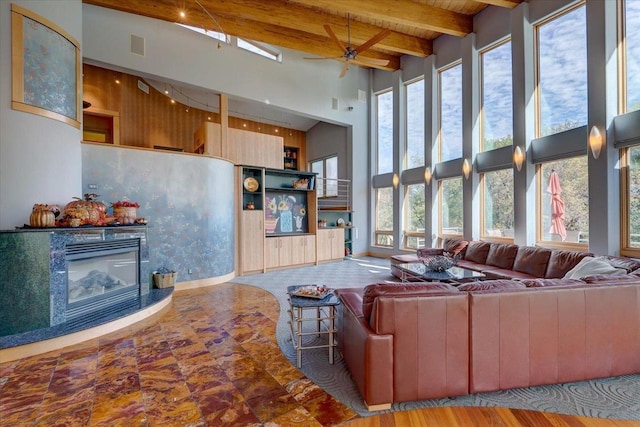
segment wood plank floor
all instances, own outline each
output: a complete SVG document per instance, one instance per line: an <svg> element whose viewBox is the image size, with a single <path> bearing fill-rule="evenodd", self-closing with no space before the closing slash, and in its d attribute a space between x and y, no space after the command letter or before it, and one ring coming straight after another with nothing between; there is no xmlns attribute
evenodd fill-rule
<svg viewBox="0 0 640 427"><path fill-rule="evenodd" d="M347 427L422 427L426 426L451 427L466 427L470 426L479 427L548 427L635 427L640 426L640 421L611 420L547 413L526 410L503 408L475 407L441 407L382 414L377 416L356 419L342 424Z"/></svg>

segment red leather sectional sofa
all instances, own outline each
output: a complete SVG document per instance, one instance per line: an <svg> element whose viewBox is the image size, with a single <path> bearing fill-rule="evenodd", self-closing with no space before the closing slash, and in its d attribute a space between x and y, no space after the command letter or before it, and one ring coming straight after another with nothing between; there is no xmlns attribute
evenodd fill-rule
<svg viewBox="0 0 640 427"><path fill-rule="evenodd" d="M463 259L487 267L495 275L517 274L521 279L501 279L470 283L457 287L442 283L373 284L361 289L344 288L336 291L342 303L341 318L338 324L338 345L369 410L387 409L395 402L447 397L512 388L578 381L640 372L640 263L630 259L611 259L627 267L628 275L595 275L577 279L562 279L563 274L579 262L578 252L528 248L523 253L517 246L511 269L503 265L482 264L472 259ZM501 253L502 246L492 249L492 242L487 249L485 262L493 262L490 255ZM540 259L548 260L543 267Z"/></svg>

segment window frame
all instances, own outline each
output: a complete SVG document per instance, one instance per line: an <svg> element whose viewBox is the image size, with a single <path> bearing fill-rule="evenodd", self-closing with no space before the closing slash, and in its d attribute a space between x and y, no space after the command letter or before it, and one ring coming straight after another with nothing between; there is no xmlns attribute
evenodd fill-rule
<svg viewBox="0 0 640 427"><path fill-rule="evenodd" d="M422 76L411 80L404 83L404 89L405 93L404 100L404 120L405 124L404 129L405 134L404 143L404 154L405 152L403 168L405 170L423 167L425 166L425 153L426 139L424 125L424 116L426 109L424 101L424 90L425 79L423 74ZM422 163L415 166L409 166L409 159L408 155L409 151L409 115L407 114L408 108L408 87L419 82L423 82L422 99L423 97L422 111L423 119L422 123L423 127L422 132Z"/></svg>
<svg viewBox="0 0 640 427"><path fill-rule="evenodd" d="M502 170L506 170L509 168L495 170L482 172L479 177L480 209L480 232L481 240L490 241L494 241L504 243L514 243L514 237L500 236L493 236L486 234L486 222L485 203L486 189L485 174L495 172ZM515 235L515 228L514 233Z"/></svg>
<svg viewBox="0 0 640 427"><path fill-rule="evenodd" d="M459 179L464 184L462 176L455 176L453 177L440 179L437 181L438 189L437 187L438 203L438 235L440 238L453 237L458 237L463 236L464 232L464 222L463 222L460 233L444 233L443 230L443 190L442 185L444 181L448 180Z"/></svg>
<svg viewBox="0 0 640 427"><path fill-rule="evenodd" d="M436 71L437 75L437 91L438 95L437 102L437 117L438 121L437 126L438 134L437 138L438 150L438 162L442 162L451 160L453 159L443 160L442 155L442 146L443 148L442 137L443 134L442 129L442 116L443 118L442 109L442 74L460 65L462 73L462 60L460 59L446 66L441 68ZM461 105L461 111L464 115L463 107L465 106ZM462 152L462 139L460 142ZM464 128L462 130L464 133ZM462 103L462 99L460 102ZM462 86L461 89L462 92Z"/></svg>
<svg viewBox="0 0 640 427"><path fill-rule="evenodd" d="M423 182L417 182L419 183L406 184L404 187L403 210L403 248L408 250L412 250L417 249L424 246L426 241L425 234L425 230L419 231L407 230L409 222L409 195L410 187L415 186L422 186L423 195L426 190L426 184ZM408 237L415 237L419 239L422 238L423 240L423 245L421 246L418 244L416 248L410 247L407 245ZM426 218L424 218L425 224L426 226ZM425 214L426 216L426 209Z"/></svg>
<svg viewBox="0 0 640 427"><path fill-rule="evenodd" d="M379 112L380 104L379 102L380 96L385 95L390 93L392 97L392 103L393 101L393 88L390 88L374 93L375 107L375 147L375 160L374 158L375 171L374 175L379 175L393 172L393 160L392 163L392 171L380 172L380 166L379 157L380 151L379 142L380 138L379 131ZM393 138L392 140L392 154L393 152ZM393 116L393 107L391 112Z"/></svg>
<svg viewBox="0 0 640 427"><path fill-rule="evenodd" d="M393 225L391 230L383 230L379 229L378 221L379 217L378 213L379 211L379 202L378 191L383 190L391 189L392 193L392 200L393 198L393 187L381 187L377 188L374 188L374 198L375 202L374 221L375 226L374 229L374 240L372 246L384 248L394 248ZM378 236L389 236L390 238L391 244L387 245L383 245L378 243ZM395 214L392 207L392 215L396 215ZM393 223L393 216L392 221Z"/></svg>
<svg viewBox="0 0 640 427"><path fill-rule="evenodd" d="M533 24L534 32L534 107L535 111L534 128L535 138L550 137L559 133L542 136L541 105L540 78L540 63L539 56L540 52L539 33L540 27L552 21L570 13L581 7L585 7L585 15L586 13L586 0L580 0L580 1L563 9L557 11L550 16ZM588 116L585 124L569 129L565 129L564 131L575 129L588 124ZM588 30L586 19L585 21L585 35ZM586 44L585 55L588 55L588 43ZM588 102L587 98L584 102Z"/></svg>
<svg viewBox="0 0 640 427"><path fill-rule="evenodd" d="M338 195L338 163L338 154L334 154L328 156L312 160L308 162L309 171L313 171L313 164L318 163L322 163L322 169L323 173L322 177L317 177L316 188L317 196L319 199L337 197ZM327 177L327 160L335 159L336 163L336 194L328 194L327 188L328 190L327 180L334 180L334 178ZM319 190L323 190L320 192Z"/></svg>
<svg viewBox="0 0 640 427"><path fill-rule="evenodd" d="M494 43L478 52L479 62L478 60L479 76L478 83L480 106L479 137L479 152L485 152L497 149L502 147L494 148L487 150L485 147L484 122L485 113L484 112L484 66L483 55L488 52L503 46L508 43L512 42L511 37L507 37ZM512 99L513 102L513 73L512 71L510 77L511 77ZM514 137L513 122L511 128L512 145L513 147L513 138ZM512 123L513 119L514 114L512 102L511 111ZM511 58L511 63L513 63L513 55Z"/></svg>

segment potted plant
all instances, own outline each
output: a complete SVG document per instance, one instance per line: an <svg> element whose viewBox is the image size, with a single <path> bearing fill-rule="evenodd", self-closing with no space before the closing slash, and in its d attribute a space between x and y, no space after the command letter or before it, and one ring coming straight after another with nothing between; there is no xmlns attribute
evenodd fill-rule
<svg viewBox="0 0 640 427"><path fill-rule="evenodd" d="M161 267L152 273L153 275L153 283L156 288L161 288L174 287L175 285L177 274L175 270L171 270L165 267Z"/></svg>

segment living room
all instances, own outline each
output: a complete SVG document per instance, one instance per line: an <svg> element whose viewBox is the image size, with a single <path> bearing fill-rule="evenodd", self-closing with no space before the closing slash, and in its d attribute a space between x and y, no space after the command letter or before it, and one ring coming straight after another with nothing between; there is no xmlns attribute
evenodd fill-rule
<svg viewBox="0 0 640 427"><path fill-rule="evenodd" d="M638 255L627 239L632 233L630 222L624 218L626 196L620 196L619 153L637 137L637 112L617 111L618 98L608 89L616 79L610 71L611 39L615 40L616 7L604 2L587 1L589 54L584 65L588 70L588 121L567 133L537 138L534 130L533 77L532 61L531 22L538 22L575 2L530 1L513 9L491 7L475 18L475 33L462 39L448 36L434 43L434 55L424 58L405 57L402 69L392 73L352 67L342 79L338 79L342 64L332 61L305 61L303 53L285 50L286 63L271 63L226 46L218 50L212 41L168 23L71 1L16 1L19 5L55 22L81 42L83 61L230 95L265 104L323 122L307 132L308 151L316 154L311 159L333 154L320 147L337 128L344 129L346 163L341 178L351 179L353 224L360 236L352 242L355 256L376 255L383 258L400 253L414 253L416 248L406 244L415 233L420 233L427 246L436 246L443 237L436 182L458 178L465 194L461 202L460 234L470 239L491 239L482 220L481 176L507 164L513 172L513 243L526 246L540 243L536 198L537 164L576 155L582 156L589 172L584 188L588 187L589 200L604 200L608 203L590 203L587 218L588 243L543 242L551 247L581 249L603 255ZM495 153L479 152L475 120L479 101L468 91L463 92L463 140L460 157L442 162L436 161L437 148L425 149L424 164L405 170L401 159L404 148L402 95L405 84L423 76L427 82L435 82L439 71L462 59L463 88L474 87L478 66L476 53L510 34L511 43L523 46L514 50L513 141L526 152L521 171L513 166L513 147L498 149ZM0 108L2 142L1 147L0 229L10 230L24 225L34 203L63 204L91 190L93 172L108 176L108 165L118 162L118 156L102 158L103 148L81 143L82 130L45 118L12 110L8 101L11 91L11 61L2 61L0 88L4 102ZM210 235L211 240L226 241L229 246L217 247L219 266L204 258L189 266L177 238L186 232L175 221L171 239L162 242L164 255L157 255L155 268L175 260L181 269L179 279L186 290L188 282L198 282L198 286L225 282L236 276L233 206L220 213L228 226L222 240ZM228 176L181 174L199 160L187 161L177 168L172 153L154 153L159 162L157 176L126 175L125 186L111 189L110 196L143 197L146 184L156 192L165 187L174 198L195 180L212 185L217 195L234 180L230 166L221 166ZM391 88L394 94L392 170L378 175L375 164L375 98ZM433 213L424 218L422 228L410 229L403 217L404 191L413 185L424 184L425 212ZM221 201L201 187L192 189L192 195L166 203L168 210L188 206L197 215L209 212ZM437 140L434 87L427 84L425 118L425 140ZM386 189L390 193L391 227L377 228L377 190ZM2 58L11 58L10 4L3 1L0 12L2 21ZM606 145L595 159L586 143L589 130L595 126L604 130ZM148 41L145 56L129 54L130 35L134 33ZM472 169L468 179L462 177L463 159L469 159ZM140 211L153 222L166 220L152 211ZM369 94L364 104L358 98L358 89ZM226 194L224 203L233 204L232 196ZM426 166L433 181L426 183ZM338 109L333 109L332 98L338 99ZM260 70L260 76L243 70ZM210 166L198 166L206 174ZM392 238L377 240L378 235Z"/></svg>

